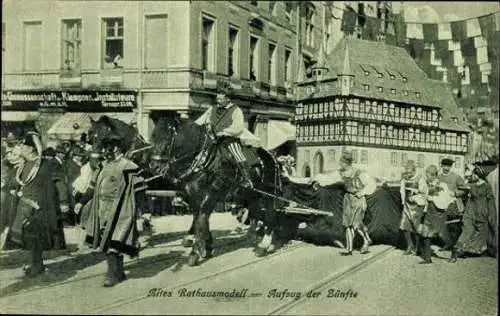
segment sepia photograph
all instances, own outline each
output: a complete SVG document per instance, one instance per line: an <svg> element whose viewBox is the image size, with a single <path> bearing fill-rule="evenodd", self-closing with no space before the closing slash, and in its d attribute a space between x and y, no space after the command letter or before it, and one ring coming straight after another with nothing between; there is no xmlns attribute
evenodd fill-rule
<svg viewBox="0 0 500 316"><path fill-rule="evenodd" d="M3 0L2 9L0 269L0 314L132 315L498 315L498 221L500 2L392 1Z"/></svg>

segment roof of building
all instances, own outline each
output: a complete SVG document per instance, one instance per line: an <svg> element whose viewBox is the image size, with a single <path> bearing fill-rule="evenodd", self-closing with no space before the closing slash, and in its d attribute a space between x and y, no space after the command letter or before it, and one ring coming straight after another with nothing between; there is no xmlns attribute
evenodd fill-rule
<svg viewBox="0 0 500 316"><path fill-rule="evenodd" d="M354 96L433 107L441 109L443 128L462 131L469 130L464 127L465 116L456 103L449 85L443 82L429 79L427 75L417 64L404 48L388 45L382 42L371 41L349 38L343 38L327 57L327 64L329 68L329 73L335 73L339 75L353 75L354 83L350 88L350 94ZM341 94L341 89L334 80L313 96L322 97ZM452 118L456 116L456 122Z"/></svg>

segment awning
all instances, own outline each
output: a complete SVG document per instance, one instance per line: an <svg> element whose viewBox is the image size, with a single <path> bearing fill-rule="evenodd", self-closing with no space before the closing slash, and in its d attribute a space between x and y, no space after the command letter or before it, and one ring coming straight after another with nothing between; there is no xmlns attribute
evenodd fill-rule
<svg viewBox="0 0 500 316"><path fill-rule="evenodd" d="M33 111L3 111L2 109L1 116L1 120L2 122L7 121L16 121L14 122L23 121L34 121L38 119L39 117L39 112Z"/></svg>
<svg viewBox="0 0 500 316"><path fill-rule="evenodd" d="M293 141L296 137L296 130L295 126L288 121L269 120L268 124L267 137L267 149L271 150L276 148L288 141Z"/></svg>
<svg viewBox="0 0 500 316"><path fill-rule="evenodd" d="M113 118L121 120L128 124L133 124L136 120L136 113L65 113L47 132L49 139L74 140L79 140L82 133L87 133L91 126L90 118L95 120L104 115Z"/></svg>

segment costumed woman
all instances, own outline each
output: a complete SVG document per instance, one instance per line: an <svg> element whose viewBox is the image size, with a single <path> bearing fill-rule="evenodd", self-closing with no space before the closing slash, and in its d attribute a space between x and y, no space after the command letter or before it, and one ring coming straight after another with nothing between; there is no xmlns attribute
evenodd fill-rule
<svg viewBox="0 0 500 316"><path fill-rule="evenodd" d="M343 202L343 223L346 233L346 251L341 255L352 255L354 238L356 232L360 234L363 239L363 245L361 249L362 254L368 253L368 248L371 243L371 239L368 233L366 226L363 222L367 207L366 196L372 194L376 188L376 181L365 172L352 166L354 160L352 152L348 151L344 151L340 160L340 169L339 171L346 189Z"/></svg>
<svg viewBox="0 0 500 316"><path fill-rule="evenodd" d="M426 202L425 196L428 194L428 187L424 177L417 172L417 167L414 160L408 160L402 178L400 188L401 199L403 204L403 211L400 228L404 233L405 239L407 244L406 255L416 255L419 242L418 228L421 222Z"/></svg>
<svg viewBox="0 0 500 316"><path fill-rule="evenodd" d="M420 264L428 264L432 263L432 259L431 238L439 236L443 238L442 232L446 227L447 214L446 211L450 205L455 199L452 193L448 188L447 184L439 180L439 171L437 165L430 165L425 172L425 176L428 189L427 198L427 202L425 207L421 225L419 225L419 231L420 235L423 240L423 247L422 256L423 260ZM445 244L449 242L448 240L444 240Z"/></svg>
<svg viewBox="0 0 500 316"><path fill-rule="evenodd" d="M459 258L464 258L467 254L476 255L483 255L489 247L491 253L496 253L497 215L495 200L491 186L486 180L488 174L484 168L480 166L475 166L468 169L472 169L472 173L467 175L470 177L468 182L469 188L468 199L463 217L463 223L462 232L452 252L450 262L454 262Z"/></svg>

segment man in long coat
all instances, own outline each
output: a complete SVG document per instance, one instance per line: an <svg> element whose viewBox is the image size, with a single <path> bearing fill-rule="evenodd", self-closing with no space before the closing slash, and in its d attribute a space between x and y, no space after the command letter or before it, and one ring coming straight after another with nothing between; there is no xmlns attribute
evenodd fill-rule
<svg viewBox="0 0 500 316"><path fill-rule="evenodd" d="M102 153L106 160L103 164L102 169L97 177L92 200L89 203L89 214L85 225L86 233L86 241L91 247L107 254L108 271L104 283L104 287L110 287L125 280L125 276L123 264L123 253L133 257L138 255L139 249L136 221L137 217L134 185L142 180L137 175L139 171L139 167L123 155L124 149L119 138L115 136L111 136L103 142Z"/></svg>
<svg viewBox="0 0 500 316"><path fill-rule="evenodd" d="M31 251L31 264L25 271L26 275L30 277L38 275L45 270L42 257L43 250L60 249L65 247L64 234L61 219L61 214L57 197L57 192L54 184L51 180L51 171L46 161L41 159L41 144L37 134L30 133L25 144L19 146L21 160L17 166L13 181L6 185L10 193L14 198L12 205L15 210L15 217L12 223L8 239L20 246Z"/></svg>

